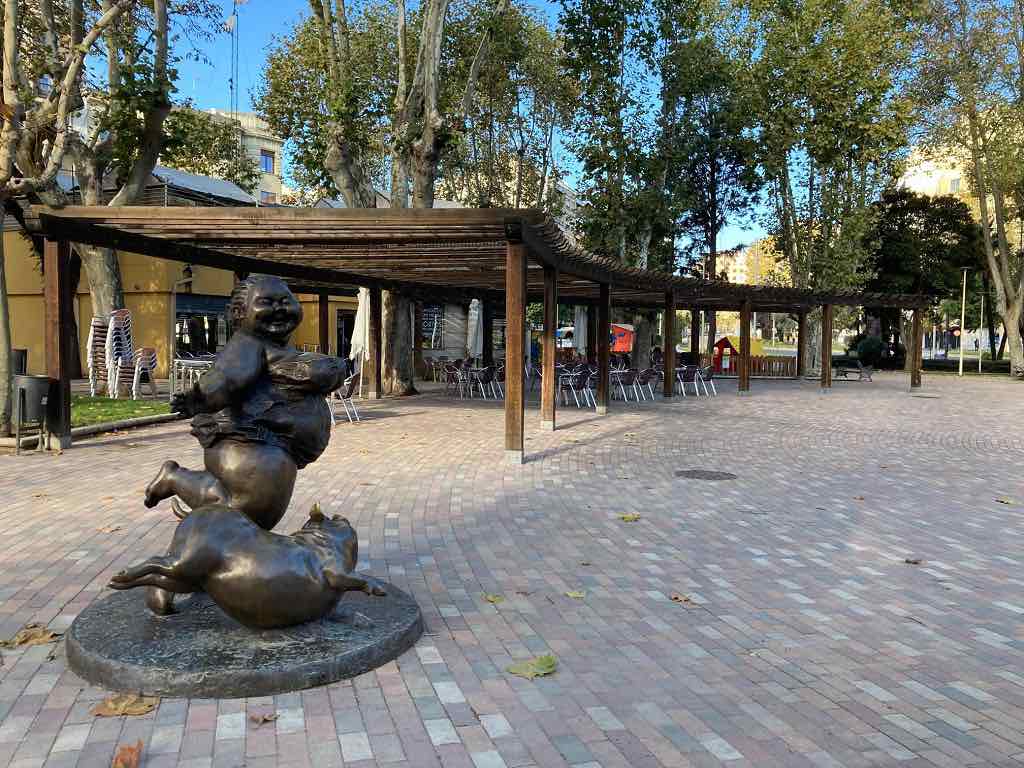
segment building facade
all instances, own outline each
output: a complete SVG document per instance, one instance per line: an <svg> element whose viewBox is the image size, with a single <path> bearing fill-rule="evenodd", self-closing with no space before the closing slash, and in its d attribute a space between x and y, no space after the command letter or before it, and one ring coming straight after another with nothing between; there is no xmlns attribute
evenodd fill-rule
<svg viewBox="0 0 1024 768"><path fill-rule="evenodd" d="M284 192L283 179L283 150L284 140L272 133L267 123L253 112L233 112L212 108L205 111L217 119L237 122L240 128L242 146L250 159L257 164L261 172L261 180L255 195L259 205L280 204Z"/></svg>

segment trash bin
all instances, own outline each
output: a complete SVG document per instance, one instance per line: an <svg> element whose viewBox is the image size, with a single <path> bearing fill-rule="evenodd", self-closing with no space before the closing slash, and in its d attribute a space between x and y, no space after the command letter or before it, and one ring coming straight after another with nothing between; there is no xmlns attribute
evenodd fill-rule
<svg viewBox="0 0 1024 768"><path fill-rule="evenodd" d="M46 411L44 401L47 397L51 387L51 379L45 376L31 375L18 375L13 377L13 385L14 407L13 412L16 431L16 454L20 451L22 429L23 425L30 425L38 435L40 448L42 443L45 429Z"/></svg>
<svg viewBox="0 0 1024 768"><path fill-rule="evenodd" d="M42 402L48 395L51 380L47 377L35 375L16 375L13 379L14 409L15 419L23 423L39 423L44 421L46 416L45 409Z"/></svg>
<svg viewBox="0 0 1024 768"><path fill-rule="evenodd" d="M27 372L27 357L28 353L27 349L20 349L16 348L12 350L12 375L25 375Z"/></svg>

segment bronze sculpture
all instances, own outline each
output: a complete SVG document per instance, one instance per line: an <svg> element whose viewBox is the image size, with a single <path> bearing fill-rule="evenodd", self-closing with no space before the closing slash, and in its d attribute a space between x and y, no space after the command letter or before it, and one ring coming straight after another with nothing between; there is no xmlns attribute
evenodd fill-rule
<svg viewBox="0 0 1024 768"><path fill-rule="evenodd" d="M206 592L222 610L244 626L263 629L296 625L321 618L332 610L345 591L361 591L368 594L385 595L382 586L374 580L352 575L358 558L357 535L347 520L338 515L328 518L315 505L305 526L288 537L264 531L240 511L221 505L207 505L186 514L176 530L167 555L153 557L113 577L109 585L117 590L149 585L173 593Z"/></svg>
<svg viewBox="0 0 1024 768"><path fill-rule="evenodd" d="M245 625L262 628L310 621L331 610L344 591L359 590L384 594L376 582L349 576L355 565L356 533L342 518L325 519L317 510L303 529L287 537L269 532L286 513L298 470L321 456L330 438L331 420L325 396L340 386L345 375L341 359L297 351L288 341L302 319L301 306L283 280L258 274L238 283L229 302L235 331L212 367L189 391L173 396L172 409L192 417L192 433L204 447L204 470L190 470L168 460L146 488L145 505L150 507L175 496L193 509L189 512L174 501L175 513L182 519L167 556L153 558L112 578L111 588L147 587L147 606L158 615L173 613L173 594L206 590L222 609ZM275 573L284 581L273 583Z"/></svg>

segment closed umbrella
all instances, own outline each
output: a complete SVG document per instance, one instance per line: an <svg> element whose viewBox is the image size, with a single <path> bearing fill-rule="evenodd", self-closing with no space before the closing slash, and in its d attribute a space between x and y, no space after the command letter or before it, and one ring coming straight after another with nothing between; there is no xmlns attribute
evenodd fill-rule
<svg viewBox="0 0 1024 768"><path fill-rule="evenodd" d="M477 358L482 355L483 341L482 336L481 307L479 299L473 299L469 308L467 330L467 341L466 346L470 357Z"/></svg>
<svg viewBox="0 0 1024 768"><path fill-rule="evenodd" d="M358 304L352 332L350 348L350 359L357 362L358 372L362 374L362 367L361 363L365 358L369 345L369 289L360 287L358 294ZM359 380L360 388L360 397L362 396L364 377L361 375Z"/></svg>
<svg viewBox="0 0 1024 768"><path fill-rule="evenodd" d="M575 306L574 331L574 347L581 356L586 356L587 352L587 336L588 332L587 325L587 308L584 306Z"/></svg>

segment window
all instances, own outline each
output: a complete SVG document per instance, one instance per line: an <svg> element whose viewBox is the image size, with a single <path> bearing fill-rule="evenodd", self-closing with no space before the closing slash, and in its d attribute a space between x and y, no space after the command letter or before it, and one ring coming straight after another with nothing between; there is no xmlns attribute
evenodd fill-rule
<svg viewBox="0 0 1024 768"><path fill-rule="evenodd" d="M950 194L958 194L960 190L960 178L958 177L950 180L949 187Z"/></svg>
<svg viewBox="0 0 1024 768"><path fill-rule="evenodd" d="M275 157L274 152L265 149L261 149L260 154L260 166L262 171L266 173L272 174L274 173Z"/></svg>
<svg viewBox="0 0 1024 768"><path fill-rule="evenodd" d="M423 306L422 317L421 336L424 349L444 350L444 306L439 304L426 304Z"/></svg>
<svg viewBox="0 0 1024 768"><path fill-rule="evenodd" d="M277 197L274 193L267 191L260 190L260 202L264 204L277 204Z"/></svg>

